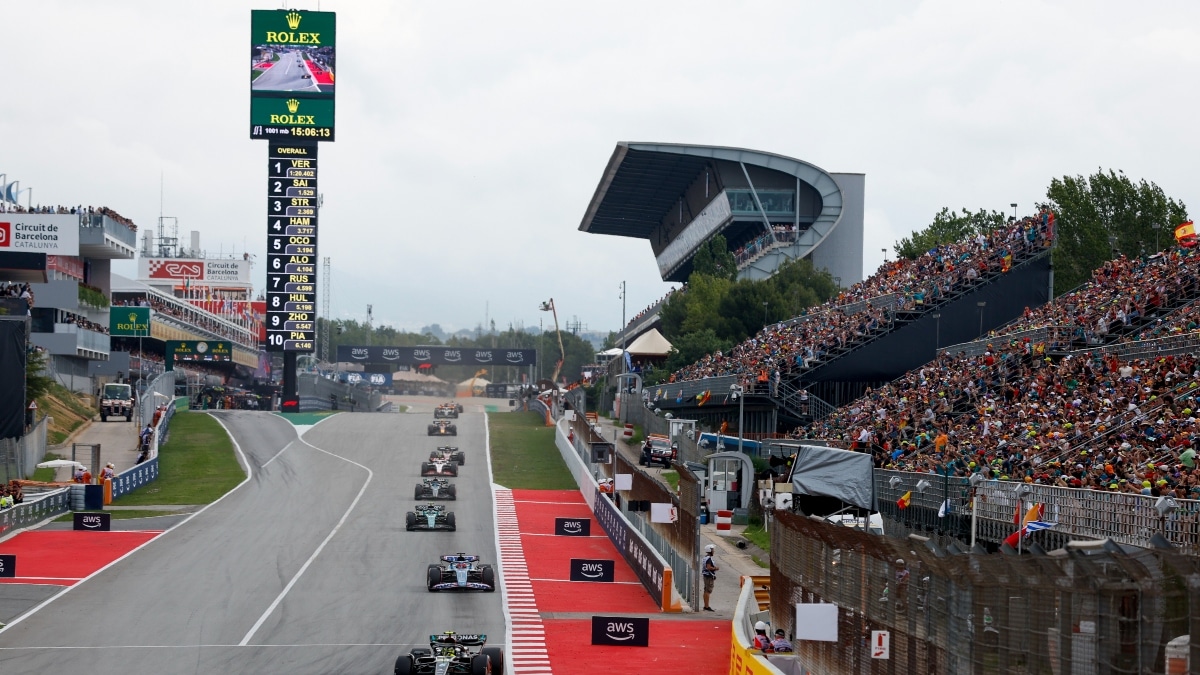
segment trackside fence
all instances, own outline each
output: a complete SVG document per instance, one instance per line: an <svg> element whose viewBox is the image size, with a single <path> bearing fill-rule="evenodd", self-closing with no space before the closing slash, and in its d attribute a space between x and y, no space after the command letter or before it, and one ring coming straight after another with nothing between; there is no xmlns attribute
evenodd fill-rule
<svg viewBox="0 0 1200 675"><path fill-rule="evenodd" d="M815 675L922 673L967 675L1103 673L1107 675L1178 672L1167 668L1167 643L1200 630L1200 559L1174 551L1127 548L1110 541L1078 542L1062 549L1023 556L960 552L940 547L925 538L881 536L782 511L771 521L771 624L796 634L796 604L831 603L837 607L837 641L796 640L796 655L805 672ZM872 659L872 631L890 631L890 659ZM1200 663L1200 642L1190 639L1191 664Z"/></svg>

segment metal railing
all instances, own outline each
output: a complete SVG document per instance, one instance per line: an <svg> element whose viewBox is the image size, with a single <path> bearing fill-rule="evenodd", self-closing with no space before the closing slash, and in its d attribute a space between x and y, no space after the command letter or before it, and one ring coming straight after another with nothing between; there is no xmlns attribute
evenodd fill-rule
<svg viewBox="0 0 1200 675"><path fill-rule="evenodd" d="M139 393L138 404L138 423L140 428L152 422L155 409L160 405L173 404L175 396L176 371L167 371L150 380Z"/></svg>
<svg viewBox="0 0 1200 675"><path fill-rule="evenodd" d="M70 488L64 487L36 496L27 496L26 501L11 508L0 511L0 538L16 529L31 526L45 520L59 515L69 510L70 506Z"/></svg>
<svg viewBox="0 0 1200 675"><path fill-rule="evenodd" d="M1200 557L1200 500L1174 499L1175 506L1163 515L1155 507L1158 497L1123 492L1101 491L1005 481L988 480L977 484L974 493L978 498L976 509L976 535L980 541L999 543L1019 528L1013 522L1019 510L1022 515L1034 504L1046 505L1042 520L1055 523L1054 527L1036 533L1030 538L1045 548L1056 547L1072 540L1110 540L1143 548L1153 548L1152 539L1157 533L1182 553ZM879 511L911 528L941 532L969 543L972 491L967 478L878 469L874 471L875 490ZM911 491L911 504L905 509L898 508L896 501ZM917 486L922 480L929 484L923 490Z"/></svg>

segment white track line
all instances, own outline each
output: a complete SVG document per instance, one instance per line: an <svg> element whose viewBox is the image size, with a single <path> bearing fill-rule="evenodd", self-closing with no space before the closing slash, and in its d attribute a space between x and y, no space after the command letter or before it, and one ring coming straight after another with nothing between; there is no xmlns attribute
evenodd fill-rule
<svg viewBox="0 0 1200 675"><path fill-rule="evenodd" d="M537 609L533 590L523 549L512 491L498 486L493 487L493 496L505 591L505 617L510 629L508 661L514 675L544 675L552 672L547 652L543 622Z"/></svg>
<svg viewBox="0 0 1200 675"><path fill-rule="evenodd" d="M336 535L365 492L373 477L373 471L364 465L312 445L301 438L297 438L299 442L313 449L361 468L367 472L367 478L352 502L339 520L318 547L314 551L267 609L259 618L243 638L238 646L246 646L257 631L283 600L307 569L312 564L332 538Z"/></svg>
<svg viewBox="0 0 1200 675"><path fill-rule="evenodd" d="M0 628L0 634L22 622L54 601L120 562L160 538L179 528L194 518L231 495L249 482L253 476L251 466L239 445L219 418L212 416L226 432L246 471L246 478L231 490L214 501L193 513L172 527L158 535L149 539L116 559L85 577L77 583L67 586L63 590L47 599Z"/></svg>

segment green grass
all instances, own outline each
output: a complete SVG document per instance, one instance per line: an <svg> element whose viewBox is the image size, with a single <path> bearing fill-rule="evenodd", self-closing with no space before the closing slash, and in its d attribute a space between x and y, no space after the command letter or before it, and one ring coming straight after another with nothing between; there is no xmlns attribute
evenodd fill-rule
<svg viewBox="0 0 1200 675"><path fill-rule="evenodd" d="M105 511L103 513L109 513L112 519L116 520L177 515L189 515L191 511L177 511L145 510L140 509L136 510L127 510ZM55 518L53 522L73 522L73 516L74 512L69 512L61 516Z"/></svg>
<svg viewBox="0 0 1200 675"><path fill-rule="evenodd" d="M313 425L325 418L335 414L340 411L321 411L317 412L297 413L276 413L294 425Z"/></svg>
<svg viewBox="0 0 1200 675"><path fill-rule="evenodd" d="M237 460L230 438L213 417L200 413L180 413L171 418L169 442L159 450L159 476L157 480L114 501L115 505L126 506L153 505L195 505L211 503L240 483L246 475Z"/></svg>
<svg viewBox="0 0 1200 675"><path fill-rule="evenodd" d="M50 468L36 468L32 478L33 481L48 482L53 482L56 476L56 469ZM44 457L43 461L49 461L55 459L61 459L64 458L54 453L47 452Z"/></svg>
<svg viewBox="0 0 1200 675"><path fill-rule="evenodd" d="M742 535L752 543L765 551L770 552L770 541L769 534L761 524L757 525L748 525Z"/></svg>
<svg viewBox="0 0 1200 675"><path fill-rule="evenodd" d="M751 554L752 561L760 567L765 568L769 568L770 566L769 560L765 562L760 559L757 555Z"/></svg>
<svg viewBox="0 0 1200 675"><path fill-rule="evenodd" d="M660 475L661 479L666 482L673 491L678 491L679 476L677 472L672 470L663 470Z"/></svg>
<svg viewBox="0 0 1200 675"><path fill-rule="evenodd" d="M555 427L547 427L542 416L534 412L502 413L488 416L490 436L493 474L495 483L514 489L577 489L574 478L567 468L554 442Z"/></svg>

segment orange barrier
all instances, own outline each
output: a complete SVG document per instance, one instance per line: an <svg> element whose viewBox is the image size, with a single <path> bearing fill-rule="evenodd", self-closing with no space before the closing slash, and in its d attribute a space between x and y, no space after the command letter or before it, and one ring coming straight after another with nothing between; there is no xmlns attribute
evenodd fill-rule
<svg viewBox="0 0 1200 675"><path fill-rule="evenodd" d="M732 510L718 510L715 522L717 531L727 531L731 530L732 517L733 513Z"/></svg>
<svg viewBox="0 0 1200 675"><path fill-rule="evenodd" d="M103 501L104 505L110 505L112 501L112 481L109 477L102 480L103 488Z"/></svg>

